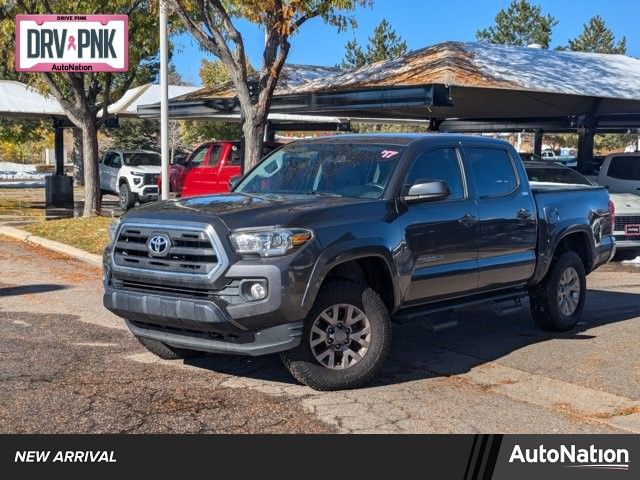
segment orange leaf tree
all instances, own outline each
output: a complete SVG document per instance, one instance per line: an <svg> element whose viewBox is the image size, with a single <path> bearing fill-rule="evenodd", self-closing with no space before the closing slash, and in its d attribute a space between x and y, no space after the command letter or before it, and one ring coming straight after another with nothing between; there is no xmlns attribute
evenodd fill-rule
<svg viewBox="0 0 640 480"><path fill-rule="evenodd" d="M192 36L200 43L201 47L215 55L227 68L236 91L240 109L244 117L243 132L245 143L245 169L254 166L260 159L265 127L272 97L281 71L290 49L290 39L308 20L318 17L339 30L344 30L350 25L355 25L355 20L350 15L357 6L371 6L374 0L170 0L169 2ZM236 25L241 18L259 26L264 32L264 43L261 66L254 75L248 71L244 40Z"/></svg>

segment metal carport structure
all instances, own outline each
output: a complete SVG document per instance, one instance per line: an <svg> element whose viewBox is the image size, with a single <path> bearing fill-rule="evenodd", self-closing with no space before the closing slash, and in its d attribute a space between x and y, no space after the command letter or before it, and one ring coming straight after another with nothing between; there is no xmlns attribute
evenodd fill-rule
<svg viewBox="0 0 640 480"><path fill-rule="evenodd" d="M427 123L433 131L478 132L531 131L535 133L537 150L540 146L543 132L576 132L579 136L579 168L584 171L591 169L594 133L637 131L640 126L640 60L625 56L570 52L477 43L446 42L409 53L397 59L379 62L356 70L342 70L333 68L306 81L290 81L285 73L279 82L271 106L271 113L306 115L331 115L347 120L390 123L403 122ZM215 87L205 88L177 98L170 102L170 115L179 118L205 118L214 119L239 113L238 101L230 83ZM140 106L138 110L142 117L156 117L159 111L158 105Z"/></svg>
<svg viewBox="0 0 640 480"><path fill-rule="evenodd" d="M64 149L63 134L64 128L74 128L73 124L69 121L66 114L55 97L43 95L35 89L21 82L10 80L0 80L0 118L51 120L54 128L55 175L47 177L46 190L47 204L62 206L73 204L73 195L72 180L65 177L63 153ZM108 110L110 116L105 124L106 127L115 127L119 124L117 118L126 117L137 118L137 106L141 104L157 101L160 97L159 86L154 84L147 84L127 90L120 100L110 106ZM170 85L169 90L170 98L185 94L198 89L195 87Z"/></svg>

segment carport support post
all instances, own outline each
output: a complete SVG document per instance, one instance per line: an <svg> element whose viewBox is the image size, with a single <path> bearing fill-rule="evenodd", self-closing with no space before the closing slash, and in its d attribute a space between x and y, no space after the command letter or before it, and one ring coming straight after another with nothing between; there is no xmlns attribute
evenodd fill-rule
<svg viewBox="0 0 640 480"><path fill-rule="evenodd" d="M577 165L579 173L590 174L593 172L593 157L594 139L595 133L594 129L586 127L578 128L578 152Z"/></svg>
<svg viewBox="0 0 640 480"><path fill-rule="evenodd" d="M542 152L543 131L542 129L538 129L534 131L533 148L533 153L536 155L541 156Z"/></svg>

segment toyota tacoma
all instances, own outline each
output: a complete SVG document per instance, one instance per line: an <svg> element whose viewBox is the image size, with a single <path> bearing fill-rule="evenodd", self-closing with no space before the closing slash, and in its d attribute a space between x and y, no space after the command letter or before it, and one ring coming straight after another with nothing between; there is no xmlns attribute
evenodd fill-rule
<svg viewBox="0 0 640 480"><path fill-rule="evenodd" d="M125 320L130 330L148 350L165 359L187 358L207 352L252 355L280 353L285 366L298 381L318 390L354 389L373 380L390 351L392 322L425 319L432 314L475 305L518 306L528 296L532 317L543 330L565 331L574 327L582 314L586 292L586 276L616 254L612 228L613 207L605 188L587 185L530 185L521 159L509 143L477 136L400 134L396 135L348 135L296 141L274 152L235 183L230 193L148 204L125 213L110 229L111 242L104 252L104 306Z"/></svg>

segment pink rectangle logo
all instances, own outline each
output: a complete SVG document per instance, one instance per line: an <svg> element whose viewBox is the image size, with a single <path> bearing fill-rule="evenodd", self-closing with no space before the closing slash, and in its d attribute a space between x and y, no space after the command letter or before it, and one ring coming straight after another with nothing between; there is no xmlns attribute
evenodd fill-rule
<svg viewBox="0 0 640 480"><path fill-rule="evenodd" d="M26 72L124 72L128 70L128 15L17 15L16 20L16 70Z"/></svg>

